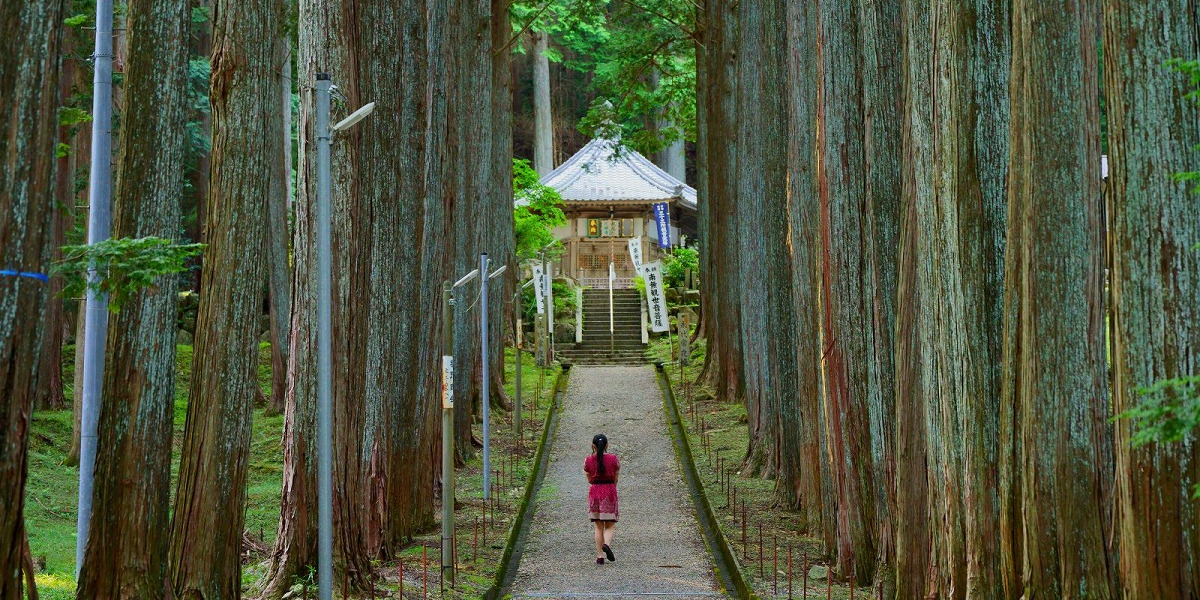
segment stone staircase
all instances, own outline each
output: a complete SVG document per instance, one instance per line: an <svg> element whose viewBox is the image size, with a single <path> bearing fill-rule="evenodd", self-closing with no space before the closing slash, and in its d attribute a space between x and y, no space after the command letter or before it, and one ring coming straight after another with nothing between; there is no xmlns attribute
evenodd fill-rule
<svg viewBox="0 0 1200 600"><path fill-rule="evenodd" d="M640 365L646 363L645 350L641 336L641 299L637 289L613 290L613 331L610 337L609 322L609 293L607 289L595 290L588 289L583 291L583 342L579 344L560 344L557 349L557 356L560 361L577 365Z"/></svg>

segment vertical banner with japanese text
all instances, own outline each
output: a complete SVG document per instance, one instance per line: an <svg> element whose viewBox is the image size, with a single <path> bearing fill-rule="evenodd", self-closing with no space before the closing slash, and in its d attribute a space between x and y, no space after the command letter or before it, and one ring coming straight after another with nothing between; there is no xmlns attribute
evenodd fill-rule
<svg viewBox="0 0 1200 600"><path fill-rule="evenodd" d="M653 208L659 247L662 248L671 248L671 243L669 205L666 203L654 203Z"/></svg>
<svg viewBox="0 0 1200 600"><path fill-rule="evenodd" d="M543 275L542 265L536 262L532 267L533 288L536 300L537 314L545 314L544 291L545 285Z"/></svg>
<svg viewBox="0 0 1200 600"><path fill-rule="evenodd" d="M644 265L642 271L645 283L648 312L652 332L667 332L670 328L669 323L668 308L666 302L662 277L662 264L660 260Z"/></svg>
<svg viewBox="0 0 1200 600"><path fill-rule="evenodd" d="M643 252L641 238L630 238L628 241L628 246L632 264L636 272L640 274L643 263Z"/></svg>

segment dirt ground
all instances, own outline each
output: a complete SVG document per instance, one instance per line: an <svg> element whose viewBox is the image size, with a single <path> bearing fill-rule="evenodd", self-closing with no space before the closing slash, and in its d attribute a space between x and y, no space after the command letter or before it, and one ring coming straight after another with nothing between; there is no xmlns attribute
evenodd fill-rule
<svg viewBox="0 0 1200 600"><path fill-rule="evenodd" d="M557 433L512 592L512 598L702 598L725 597L715 589L713 564L703 543L667 431L660 392L652 367L641 367L577 367L572 370ZM588 485L581 469L595 433L605 433L610 441L609 451L620 457L621 469L618 487L620 519L612 546L618 561L597 566L591 526L586 514Z"/></svg>

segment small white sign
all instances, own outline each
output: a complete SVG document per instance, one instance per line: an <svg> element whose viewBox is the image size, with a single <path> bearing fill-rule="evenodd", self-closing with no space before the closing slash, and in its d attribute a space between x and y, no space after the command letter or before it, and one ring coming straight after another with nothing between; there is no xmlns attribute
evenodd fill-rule
<svg viewBox="0 0 1200 600"><path fill-rule="evenodd" d="M453 385L454 359L452 355L444 355L442 369L442 402L443 408L454 408Z"/></svg>
<svg viewBox="0 0 1200 600"><path fill-rule="evenodd" d="M614 282L616 278L615 271L615 266L613 262L609 262L609 279L610 283Z"/></svg>
<svg viewBox="0 0 1200 600"><path fill-rule="evenodd" d="M641 238L632 238L628 240L628 244L631 261L636 271L640 273L643 263L643 252Z"/></svg>
<svg viewBox="0 0 1200 600"><path fill-rule="evenodd" d="M662 278L662 265L660 260L644 265L642 271L645 282L649 320L652 332L666 332L670 330L668 308L666 302Z"/></svg>
<svg viewBox="0 0 1200 600"><path fill-rule="evenodd" d="M532 266L533 288L535 293L537 309L537 314L545 314L545 306L544 301L545 297L544 292L545 285L541 263L536 263Z"/></svg>

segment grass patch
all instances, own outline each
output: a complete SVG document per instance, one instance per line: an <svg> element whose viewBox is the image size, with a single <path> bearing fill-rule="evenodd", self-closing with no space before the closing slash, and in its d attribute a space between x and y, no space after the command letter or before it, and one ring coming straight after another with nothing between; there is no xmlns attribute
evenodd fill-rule
<svg viewBox="0 0 1200 600"><path fill-rule="evenodd" d="M440 524L414 537L411 545L403 549L397 561L376 564L384 579L377 591L396 595L400 560L405 564L405 597L419 597L422 584L422 548L427 547L429 598L478 598L490 587L503 552L508 528L512 524L533 465L533 458L559 370L557 365L543 371L537 367L531 354L523 354L522 379L524 413L523 442L519 445L511 412L492 410L493 469L503 469L502 486L496 501L485 508L482 498L482 459L478 452L456 475L458 507L456 511L458 558L457 590L439 593ZM64 465L71 444L73 421L71 410L36 412L33 417L25 513L33 556L43 559L47 568L36 577L42 599L65 600L75 598L75 527L78 490L78 468ZM269 416L262 407L254 411L246 497L246 532L272 545L278 524L283 460L282 436L284 419L282 415ZM192 346L177 346L172 474L173 487L177 477L191 376ZM243 590L250 593L265 574L268 562L262 557L243 566ZM258 377L263 394L269 397L271 381L270 346L265 343L260 346ZM505 361L506 393L514 399L514 352L507 348ZM73 348L66 348L64 370L65 396L72 398ZM482 439L482 424L475 424L475 438ZM478 520L479 542L474 541ZM336 586L335 596L340 597L340 586ZM434 514L440 520L440 506ZM487 528L482 527L486 511Z"/></svg>

